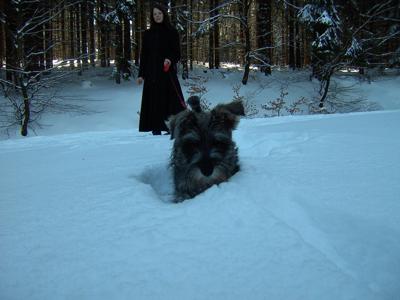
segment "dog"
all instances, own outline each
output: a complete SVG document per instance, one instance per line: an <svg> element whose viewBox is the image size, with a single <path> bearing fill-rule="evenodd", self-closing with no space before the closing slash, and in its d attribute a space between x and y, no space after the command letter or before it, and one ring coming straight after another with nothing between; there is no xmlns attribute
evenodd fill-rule
<svg viewBox="0 0 400 300"><path fill-rule="evenodd" d="M173 176L175 191L175 202L180 202L192 198L215 184L218 184L227 180L239 170L238 148L232 138L232 131L237 127L239 120L239 116L244 116L244 109L242 101L234 101L228 104L220 104L208 112L202 110L199 97L193 96L187 100L191 110L187 109L170 118L168 125L170 130L171 137L174 141L171 157L170 165L173 171Z"/></svg>

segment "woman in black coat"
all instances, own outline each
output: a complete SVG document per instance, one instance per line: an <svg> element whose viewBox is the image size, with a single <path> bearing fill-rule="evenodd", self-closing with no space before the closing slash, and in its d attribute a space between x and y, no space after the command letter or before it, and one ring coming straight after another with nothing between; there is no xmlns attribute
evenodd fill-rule
<svg viewBox="0 0 400 300"><path fill-rule="evenodd" d="M182 92L177 76L176 65L180 59L180 45L178 32L170 24L167 12L163 6L156 4L151 11L151 27L144 32L140 61L139 76L137 82L140 85L144 80L139 127L139 131L152 131L153 134L158 135L163 131L169 131L165 123L169 116L176 114L185 109L185 104Z"/></svg>

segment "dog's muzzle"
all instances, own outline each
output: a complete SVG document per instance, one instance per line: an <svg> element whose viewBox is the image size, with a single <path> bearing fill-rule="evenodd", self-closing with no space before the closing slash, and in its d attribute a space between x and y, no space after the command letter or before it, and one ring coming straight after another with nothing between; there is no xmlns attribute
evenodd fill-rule
<svg viewBox="0 0 400 300"><path fill-rule="evenodd" d="M214 166L210 159L209 158L205 158L200 161L198 165L203 175L207 177L211 175L212 174L214 170Z"/></svg>

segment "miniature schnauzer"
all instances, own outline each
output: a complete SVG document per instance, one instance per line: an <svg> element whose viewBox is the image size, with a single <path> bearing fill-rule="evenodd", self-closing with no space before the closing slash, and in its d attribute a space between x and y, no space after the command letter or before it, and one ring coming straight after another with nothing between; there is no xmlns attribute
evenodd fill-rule
<svg viewBox="0 0 400 300"><path fill-rule="evenodd" d="M191 198L202 192L213 185L218 184L227 180L239 170L238 157L238 151L236 145L232 139L232 132L236 127L239 121L239 116L244 114L244 108L242 102L238 101L234 101L228 104L222 104L218 105L209 112L202 111L199 97L193 96L188 99L191 110L185 110L176 115L171 118L169 123L171 139L175 139L171 157L171 165L173 169L173 174L176 198L174 202L180 202L186 199Z"/></svg>

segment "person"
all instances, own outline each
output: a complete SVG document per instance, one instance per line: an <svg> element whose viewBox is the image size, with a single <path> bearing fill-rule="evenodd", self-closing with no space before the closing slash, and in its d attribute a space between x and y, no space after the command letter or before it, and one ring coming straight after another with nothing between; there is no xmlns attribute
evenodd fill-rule
<svg viewBox="0 0 400 300"><path fill-rule="evenodd" d="M159 135L163 131L169 132L165 122L170 116L178 113L186 108L182 90L177 77L177 70L176 65L180 59L180 48L179 35L177 31L170 23L166 8L159 4L154 4L151 10L151 24L150 28L144 32L140 58L139 72L137 82L140 86L144 81L143 87L142 100L140 113L139 132L145 132L152 131L153 135Z"/></svg>

